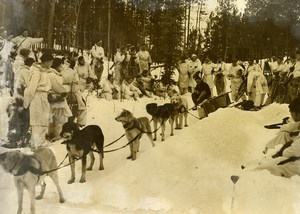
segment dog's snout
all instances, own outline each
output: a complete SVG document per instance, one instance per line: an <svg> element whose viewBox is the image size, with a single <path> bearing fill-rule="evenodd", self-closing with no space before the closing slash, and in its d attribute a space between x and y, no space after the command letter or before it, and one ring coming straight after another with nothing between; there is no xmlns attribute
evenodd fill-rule
<svg viewBox="0 0 300 214"><path fill-rule="evenodd" d="M72 138L72 137L71 133L64 132L62 135L62 137L66 139L67 140L71 140Z"/></svg>

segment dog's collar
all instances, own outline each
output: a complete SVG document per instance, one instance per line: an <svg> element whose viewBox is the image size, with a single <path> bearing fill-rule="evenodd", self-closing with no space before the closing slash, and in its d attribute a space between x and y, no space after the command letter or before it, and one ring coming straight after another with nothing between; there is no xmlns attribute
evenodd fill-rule
<svg viewBox="0 0 300 214"><path fill-rule="evenodd" d="M123 128L126 130L131 130L135 128L138 128L138 124L137 126L138 121L136 120L132 120L132 121L123 125Z"/></svg>
<svg viewBox="0 0 300 214"><path fill-rule="evenodd" d="M134 128L134 121L133 120L123 125L123 128L126 130L130 130Z"/></svg>

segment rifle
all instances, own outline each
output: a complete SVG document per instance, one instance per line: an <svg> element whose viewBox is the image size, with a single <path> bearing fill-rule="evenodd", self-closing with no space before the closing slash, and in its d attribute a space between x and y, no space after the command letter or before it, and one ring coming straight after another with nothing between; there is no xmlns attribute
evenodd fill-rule
<svg viewBox="0 0 300 214"><path fill-rule="evenodd" d="M289 117L284 117L286 118L283 118L281 123L277 123L268 125L265 125L264 128L271 129L278 129L282 126L281 125L287 124L287 123L289 119Z"/></svg>
<svg viewBox="0 0 300 214"><path fill-rule="evenodd" d="M115 65L115 61L110 68L109 70L111 70Z"/></svg>

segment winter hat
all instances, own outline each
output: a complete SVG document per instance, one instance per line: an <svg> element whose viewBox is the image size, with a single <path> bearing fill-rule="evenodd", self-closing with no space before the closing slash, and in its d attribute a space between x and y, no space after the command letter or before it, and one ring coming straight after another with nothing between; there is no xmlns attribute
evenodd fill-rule
<svg viewBox="0 0 300 214"><path fill-rule="evenodd" d="M43 54L40 58L41 62L53 61L52 60L54 59L51 53L45 52L47 53L43 53Z"/></svg>
<svg viewBox="0 0 300 214"><path fill-rule="evenodd" d="M28 57L31 51L29 50L31 49L24 48L20 50L20 55L24 57Z"/></svg>
<svg viewBox="0 0 300 214"><path fill-rule="evenodd" d="M25 58L24 63L25 65L30 67L35 61L33 58L30 57L26 59Z"/></svg>
<svg viewBox="0 0 300 214"><path fill-rule="evenodd" d="M59 67L61 64L62 66L62 61L63 63L62 59L58 58L54 58L52 63L51 67L55 69Z"/></svg>
<svg viewBox="0 0 300 214"><path fill-rule="evenodd" d="M293 100L291 102L288 107L289 107L290 112L293 112L300 113L300 98L298 98L300 97L296 98Z"/></svg>
<svg viewBox="0 0 300 214"><path fill-rule="evenodd" d="M197 58L197 55L196 54L192 54L191 57L192 58Z"/></svg>

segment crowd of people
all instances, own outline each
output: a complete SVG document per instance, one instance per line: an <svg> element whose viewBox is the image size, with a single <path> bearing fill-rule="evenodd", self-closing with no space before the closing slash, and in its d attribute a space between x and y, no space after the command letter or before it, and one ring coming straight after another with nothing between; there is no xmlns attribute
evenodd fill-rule
<svg viewBox="0 0 300 214"><path fill-rule="evenodd" d="M119 99L138 100L141 96L151 97L155 95L160 96L167 94L168 90L173 89L174 85L163 87L160 80L156 80L151 73L151 67L152 61L146 45L141 45L139 49L131 45L123 46L118 48L113 58L114 62L106 78L102 77L105 52L101 40L97 41L90 50L91 60L83 55L74 52L64 55L56 55L48 50L43 51L40 55L33 51L32 46L42 42L44 38L32 38L28 36L28 31L24 30L20 36L14 37L1 28L0 33L0 91L1 95L6 89L14 99L13 105L8 110L11 119L8 138L15 142L30 142L32 148L37 148L48 140L53 141L60 139L60 131L63 124L69 120L75 120L80 127L85 126L87 117L86 98L82 95L86 91L96 90L99 97L108 100ZM251 59L244 63L233 58L230 66L219 58L214 63L209 57L205 57L202 63L196 54L182 56L180 61L175 66L178 72L178 79L175 83L179 94L191 93L191 97L195 105L193 109L197 109L202 103L212 98L226 93L229 85L232 102L236 102L240 99L252 100L256 109L273 102L288 103L300 95L300 53L298 52L287 57L272 57L271 59L258 61ZM16 124L24 124L28 131L16 131ZM30 140L28 136L29 128L31 133ZM40 114L40 112L47 112L47 114ZM244 90L240 89L244 84Z"/></svg>
<svg viewBox="0 0 300 214"><path fill-rule="evenodd" d="M143 96L151 96L150 90L153 78L150 75L150 64L152 63L150 54L143 45L137 53L133 46L123 47L118 50L114 58L114 72L108 74L107 78L102 80L103 68L105 53L100 40L93 45L90 51L91 59L73 52L69 54L58 54L46 49L40 52L34 51L33 46L42 42L44 38L33 38L28 36L28 31L24 30L18 37L8 36L6 30L0 27L0 90L1 96L5 93L9 94L12 98L12 102L7 109L9 120L8 140L11 147L23 146L27 144L34 150L43 145L61 138L60 133L63 124L70 120L76 121L79 127L85 126L87 117L86 98L82 95L87 91L97 90L98 96L108 100L117 99L131 99L136 100Z"/></svg>
<svg viewBox="0 0 300 214"><path fill-rule="evenodd" d="M225 94L226 92L230 92L232 102L237 102L240 100L250 100L253 104L254 108L258 109L273 102L284 103L289 103L294 99L299 97L300 89L300 52L296 52L284 57L272 57L271 59L257 60L251 59L243 62L234 58L229 66L219 58L215 63L206 56L202 64L194 53L190 58L183 56L177 67L179 74L178 83L179 91L182 95L191 91L193 100L196 106L205 100L211 98ZM194 80L200 76L201 80L198 85ZM202 99L203 93L206 93L206 99ZM226 91L228 83L231 91Z"/></svg>

